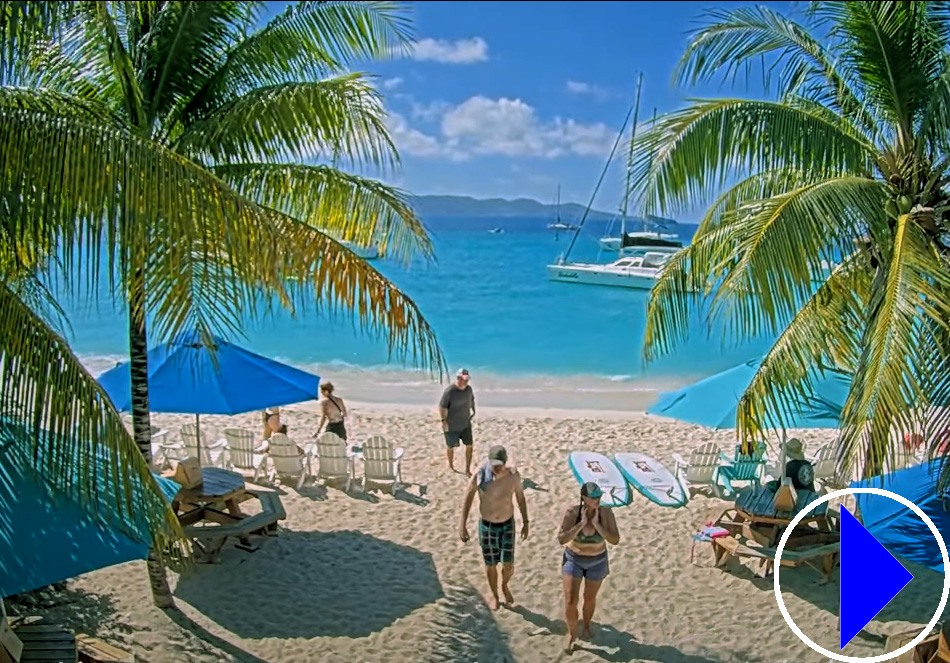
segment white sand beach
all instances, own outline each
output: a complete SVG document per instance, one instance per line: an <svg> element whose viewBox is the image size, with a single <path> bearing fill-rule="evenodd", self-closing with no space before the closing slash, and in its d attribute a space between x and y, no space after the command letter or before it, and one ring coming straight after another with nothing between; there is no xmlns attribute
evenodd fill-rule
<svg viewBox="0 0 950 663"><path fill-rule="evenodd" d="M200 662L247 661L351 663L508 662L540 663L565 659L557 529L563 509L577 500L578 486L567 468L566 457L574 449L645 452L672 466L672 457L712 440L731 450L733 431L712 431L642 414L602 411L481 408L475 424L476 456L480 461L491 443L503 443L524 478L532 525L529 541L518 544L513 591L519 607L490 612L482 598L486 586L477 541L461 544L456 532L465 477L446 470L443 443L434 407L352 403L351 440L380 433L405 448L404 479L413 485L395 497L383 491L345 493L335 486L280 487L288 516L276 537L262 540L258 552L249 553L227 544L218 565L200 565L183 577L171 577L182 616L163 613L152 605L143 561L98 571L70 581L42 612L135 653L138 661ZM698 495L682 509L660 508L637 494L629 507L616 510L622 541L611 550L611 573L601 591L592 642L582 642L571 661L654 661L668 663L806 663L826 660L804 645L783 621L774 600L772 578L761 580L735 560L727 570L713 568L709 544L698 544L696 563L690 564L691 536L724 501ZM781 570L783 599L800 629L819 644L837 652L838 580L819 587L817 573L806 567ZM882 653L883 637L925 624L939 601L939 574L912 568L917 578L843 653L857 657ZM318 419L315 402L281 409L291 437L309 439ZM202 417L202 426L213 441L228 424L260 430L257 413L236 417ZM833 431L793 431L813 450L833 437ZM153 422L176 433L188 416L154 415Z"/></svg>

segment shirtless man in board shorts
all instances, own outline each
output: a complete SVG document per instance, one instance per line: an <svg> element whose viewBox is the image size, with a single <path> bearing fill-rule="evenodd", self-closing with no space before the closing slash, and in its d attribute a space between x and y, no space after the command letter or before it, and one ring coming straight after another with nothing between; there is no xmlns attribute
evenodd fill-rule
<svg viewBox="0 0 950 663"><path fill-rule="evenodd" d="M469 541L467 521L475 495L479 495L479 507L480 517L478 531L490 592L488 603L492 610L499 609L499 601L497 565L502 564L501 589L507 607L513 607L514 600L508 585L514 571L515 530L513 497L517 500L522 522L521 539L526 540L529 532L529 521L521 477L517 470L507 466L507 453L503 446L494 446L489 451L488 459L472 476L468 484L463 503L459 533L462 543Z"/></svg>

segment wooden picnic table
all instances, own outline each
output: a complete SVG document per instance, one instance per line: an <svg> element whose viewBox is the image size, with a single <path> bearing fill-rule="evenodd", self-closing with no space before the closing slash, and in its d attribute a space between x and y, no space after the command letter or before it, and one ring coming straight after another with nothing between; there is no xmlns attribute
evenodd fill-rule
<svg viewBox="0 0 950 663"><path fill-rule="evenodd" d="M219 468L205 467L202 471L202 483L194 488L182 488L172 501L172 505L185 531L206 561L216 561L222 547L228 536L236 536L240 542L236 546L251 553L258 549L248 537L252 533L273 531L277 521L286 517L277 492L248 484L241 474ZM254 498L261 500L262 512L254 516L248 516L241 511L240 504Z"/></svg>
<svg viewBox="0 0 950 663"><path fill-rule="evenodd" d="M797 514L807 510L819 496L813 491L797 491L795 510L791 512L779 510L775 505L776 493L765 486L753 486L739 492L734 507L726 508L715 524L730 531L730 536L714 540L717 566L723 566L730 556L760 558L760 574L764 577L771 570L778 541ZM840 534L836 522L827 511L827 502L810 510L788 537L782 562L789 565L812 564L812 560L821 560L822 581L827 582L836 564L840 547Z"/></svg>

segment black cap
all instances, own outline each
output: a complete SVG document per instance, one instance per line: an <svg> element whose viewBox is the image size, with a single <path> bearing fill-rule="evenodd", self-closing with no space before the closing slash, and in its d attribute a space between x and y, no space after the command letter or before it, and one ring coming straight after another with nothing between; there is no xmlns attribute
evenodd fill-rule
<svg viewBox="0 0 950 663"><path fill-rule="evenodd" d="M508 458L506 450L502 445L496 445L491 447L488 454L488 458L491 465L502 465L506 464Z"/></svg>

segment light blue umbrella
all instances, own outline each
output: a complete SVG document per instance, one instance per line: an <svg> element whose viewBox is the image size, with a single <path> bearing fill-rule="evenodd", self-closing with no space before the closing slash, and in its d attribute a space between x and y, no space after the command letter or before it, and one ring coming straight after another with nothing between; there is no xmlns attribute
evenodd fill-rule
<svg viewBox="0 0 950 663"><path fill-rule="evenodd" d="M216 367L209 350L201 341L197 332L180 335L175 341L154 348L148 352L148 377L150 409L154 412L233 415L317 398L320 380L318 376L256 354L214 336ZM100 375L98 380L120 412L131 411L131 379L129 362L124 362Z"/></svg>
<svg viewBox="0 0 950 663"><path fill-rule="evenodd" d="M32 445L25 441L28 434L23 427L8 420L0 420L0 553L0 598L38 588L88 572L133 560L146 558L150 545L146 519L122 520L105 496L98 499L98 519L80 505L78 494L51 490L45 477L49 475L50 467L42 452L44 445L40 443L40 454L36 457L30 452ZM176 482L156 476L155 480L167 500L171 501L181 487ZM111 496L114 491L103 461L99 458L100 495ZM140 481L132 481L132 504L143 504L146 487Z"/></svg>
<svg viewBox="0 0 950 663"><path fill-rule="evenodd" d="M740 398L752 380L760 365L760 360L753 360L713 375L673 392L662 393L658 399L646 412L650 414L668 417L716 429L731 429L736 427L737 410ZM790 413L782 413L783 426L770 419L766 423L766 428L837 428L842 408L849 390L850 380L836 373L827 372L822 376L817 376L812 382L812 393L809 398L799 401Z"/></svg>
<svg viewBox="0 0 950 663"><path fill-rule="evenodd" d="M916 562L942 573L944 569L942 557L939 547L929 527L911 510L892 499L872 494L861 493L854 495L864 524L870 533L894 555ZM939 493L937 485L942 461L937 460L898 470L889 474L851 483L852 488L866 487L881 488L904 497L916 505L931 519L946 542L950 543L950 496Z"/></svg>
<svg viewBox="0 0 950 663"><path fill-rule="evenodd" d="M150 411L157 412L195 414L196 429L200 429L199 415L204 414L232 415L316 399L320 380L318 376L264 357L214 336L215 358L196 333L185 333L169 343L155 347L148 352L148 378ZM131 412L131 378L129 362L123 362L97 378L117 409L122 412Z"/></svg>

